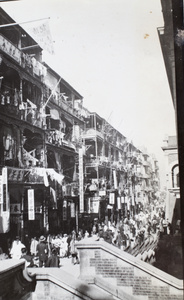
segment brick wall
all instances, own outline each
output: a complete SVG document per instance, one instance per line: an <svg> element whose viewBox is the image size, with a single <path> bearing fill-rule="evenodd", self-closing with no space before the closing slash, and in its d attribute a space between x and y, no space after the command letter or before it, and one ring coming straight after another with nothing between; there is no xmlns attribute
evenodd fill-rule
<svg viewBox="0 0 184 300"><path fill-rule="evenodd" d="M80 258L80 278L87 281L89 283L93 283L111 292L116 296L124 300L136 299L145 300L161 300L165 299L170 300L183 300L183 281L167 274L129 254L124 252L109 244L102 241L95 242L92 244L82 244L82 240L78 245L78 247Z"/></svg>

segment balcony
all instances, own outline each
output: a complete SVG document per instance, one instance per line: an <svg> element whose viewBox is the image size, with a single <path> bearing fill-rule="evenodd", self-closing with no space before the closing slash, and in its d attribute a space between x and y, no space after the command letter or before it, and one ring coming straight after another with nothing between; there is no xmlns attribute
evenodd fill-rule
<svg viewBox="0 0 184 300"><path fill-rule="evenodd" d="M12 59L17 63L26 71L31 75L35 77L39 77L39 79L43 81L47 73L47 70L45 66L38 61L33 57L30 56L19 49L1 34L0 35L0 50L1 50Z"/></svg>
<svg viewBox="0 0 184 300"><path fill-rule="evenodd" d="M60 107L58 108L60 108L71 115L75 117L81 121L84 121L84 119L82 115L82 109L80 108L78 109L73 107L73 105L71 101L68 101L64 99L69 97L63 95L61 92L61 94L55 93L57 94L53 94L50 98L50 101L54 103Z"/></svg>
<svg viewBox="0 0 184 300"><path fill-rule="evenodd" d="M82 136L84 137L82 138L88 139L86 138L91 138L100 137L102 139L104 138L103 133L102 133L99 131L92 128L88 129L87 129L84 131Z"/></svg>
<svg viewBox="0 0 184 300"><path fill-rule="evenodd" d="M16 89L13 89L15 90L10 92L8 91L3 92L5 93L0 93L0 109L1 113L10 117L11 116L14 118L24 121L25 121L34 126L44 129L45 127L44 119L38 109L36 105L30 101L29 102L20 102L20 91Z"/></svg>
<svg viewBox="0 0 184 300"><path fill-rule="evenodd" d="M49 129L51 130L46 130L46 143L60 147L67 147L71 148L71 149L76 151L76 147L75 146L71 141L64 139L65 133L62 132L58 130L54 129Z"/></svg>

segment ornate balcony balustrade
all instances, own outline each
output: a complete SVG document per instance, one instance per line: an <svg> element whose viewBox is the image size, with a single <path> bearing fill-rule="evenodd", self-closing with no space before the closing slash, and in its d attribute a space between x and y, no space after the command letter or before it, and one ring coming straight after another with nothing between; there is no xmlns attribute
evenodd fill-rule
<svg viewBox="0 0 184 300"><path fill-rule="evenodd" d="M54 129L48 129L50 130L46 130L46 143L47 143L58 146L59 147L60 147L64 146L69 147L75 150L76 150L75 146L70 140L66 140L64 137L65 135L66 134L58 130Z"/></svg>
<svg viewBox="0 0 184 300"><path fill-rule="evenodd" d="M94 137L98 136L103 139L104 138L103 133L99 131L92 128L88 129L86 129L83 133L83 137L85 138L90 137Z"/></svg>
<svg viewBox="0 0 184 300"><path fill-rule="evenodd" d="M31 103L25 102L21 102L20 97L20 91L16 89L15 89L11 91L0 92L0 103L1 113L8 115L12 115L14 117L18 119L23 120L33 125L41 128L45 128L45 124L44 119L41 114L39 110L37 109L36 105L29 101Z"/></svg>
<svg viewBox="0 0 184 300"><path fill-rule="evenodd" d="M6 38L1 34L0 35L0 50L1 50L7 55L8 55L14 60L24 69L29 73L34 76L38 76L41 80L43 80L47 73L47 68L41 63L34 58L29 55L24 53L24 52L19 49Z"/></svg>

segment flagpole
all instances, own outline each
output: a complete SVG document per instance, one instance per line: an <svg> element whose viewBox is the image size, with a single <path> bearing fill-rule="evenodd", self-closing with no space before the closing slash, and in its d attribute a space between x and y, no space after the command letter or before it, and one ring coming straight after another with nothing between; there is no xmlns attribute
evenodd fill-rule
<svg viewBox="0 0 184 300"><path fill-rule="evenodd" d="M48 103L53 94L53 92L54 92L56 88L59 84L61 80L61 77L52 91L48 99L44 105L42 109L44 109Z"/></svg>
<svg viewBox="0 0 184 300"><path fill-rule="evenodd" d="M0 25L0 28L12 26L24 24L34 22L45 20L50 19L50 17L46 17L48 18L37 19L28 21L20 22L15 23L17 22L6 24Z"/></svg>

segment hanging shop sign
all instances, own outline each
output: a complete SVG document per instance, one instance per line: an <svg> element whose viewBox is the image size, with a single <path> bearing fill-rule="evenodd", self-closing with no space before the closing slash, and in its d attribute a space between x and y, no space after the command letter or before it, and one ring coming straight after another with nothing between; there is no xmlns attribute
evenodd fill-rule
<svg viewBox="0 0 184 300"><path fill-rule="evenodd" d="M2 168L2 172L0 176L0 204L1 202L0 214L2 219L0 223L0 233L5 233L9 231L10 225L10 215L9 202L9 198L7 180L8 176L7 175L7 168Z"/></svg>
<svg viewBox="0 0 184 300"><path fill-rule="evenodd" d="M121 197L121 203L124 204L125 200L125 199L122 195Z"/></svg>
<svg viewBox="0 0 184 300"><path fill-rule="evenodd" d="M57 173L54 169L50 168L44 169L46 168L38 168L24 169L14 168L8 167L8 181L11 183L21 184L25 183L34 184L44 184L45 186L49 186L48 177L49 176L51 180L55 180L60 184L62 184L62 181L64 177L62 174Z"/></svg>
<svg viewBox="0 0 184 300"><path fill-rule="evenodd" d="M10 56L16 61L20 64L21 60L21 51L17 48L11 43L1 35L0 36L0 49L4 51L4 52Z"/></svg>
<svg viewBox="0 0 184 300"><path fill-rule="evenodd" d="M99 196L105 196L106 194L106 190L100 190L99 192Z"/></svg>
<svg viewBox="0 0 184 300"><path fill-rule="evenodd" d="M114 184L114 188L117 189L118 188L117 183L117 181L116 170L113 170L113 174Z"/></svg>
<svg viewBox="0 0 184 300"><path fill-rule="evenodd" d="M3 204L3 211L6 211L7 209L7 191L8 193L7 188L7 168L2 168L2 174L0 176L0 204Z"/></svg>
<svg viewBox="0 0 184 300"><path fill-rule="evenodd" d="M97 197L94 197L90 199L90 213L99 213L99 199L101 198Z"/></svg>
<svg viewBox="0 0 184 300"><path fill-rule="evenodd" d="M34 201L35 203L34 198L34 189L29 189L27 190L28 196L28 220L35 220L35 205Z"/></svg>
<svg viewBox="0 0 184 300"><path fill-rule="evenodd" d="M7 54L16 61L20 65L27 70L31 72L32 70L34 74L38 76L44 76L44 78L47 74L47 68L41 63L34 58L33 58L29 55L22 52L17 48L8 40L2 35L0 33L0 49Z"/></svg>
<svg viewBox="0 0 184 300"><path fill-rule="evenodd" d="M115 202L115 193L110 193L109 196L109 204L114 204Z"/></svg>
<svg viewBox="0 0 184 300"><path fill-rule="evenodd" d="M63 207L63 221L66 221L67 219L67 207Z"/></svg>
<svg viewBox="0 0 184 300"><path fill-rule="evenodd" d="M70 206L70 208L71 218L75 218L75 203L71 203Z"/></svg>
<svg viewBox="0 0 184 300"><path fill-rule="evenodd" d="M12 183L22 184L23 183L29 183L40 184L44 184L44 174L42 174L35 169L39 169L37 168L27 169L9 168L8 168L8 181ZM41 167L40 170L41 172Z"/></svg>
<svg viewBox="0 0 184 300"><path fill-rule="evenodd" d="M120 209L121 209L121 198L119 197L117 197L117 208Z"/></svg>
<svg viewBox="0 0 184 300"><path fill-rule="evenodd" d="M79 199L80 209L80 213L83 213L84 211L84 180L83 163L83 149L81 149L83 148L79 149L79 195L80 195Z"/></svg>
<svg viewBox="0 0 184 300"><path fill-rule="evenodd" d="M2 185L3 179L1 174L0 177L0 204L3 204L3 183Z"/></svg>

